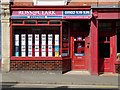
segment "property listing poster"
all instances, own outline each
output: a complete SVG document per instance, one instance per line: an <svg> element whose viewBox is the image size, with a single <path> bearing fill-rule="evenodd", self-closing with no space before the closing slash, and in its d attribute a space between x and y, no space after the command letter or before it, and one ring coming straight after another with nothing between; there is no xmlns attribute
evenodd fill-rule
<svg viewBox="0 0 120 90"><path fill-rule="evenodd" d="M24 57L26 56L26 34L21 34L21 56Z"/></svg>
<svg viewBox="0 0 120 90"><path fill-rule="evenodd" d="M19 55L19 35L17 34L15 34L15 57L18 57Z"/></svg>
<svg viewBox="0 0 120 90"><path fill-rule="evenodd" d="M48 34L48 57L52 57L53 56L52 51L53 47L52 49L52 43L53 35L52 34Z"/></svg>
<svg viewBox="0 0 120 90"><path fill-rule="evenodd" d="M28 57L32 57L32 41L33 35L32 34L28 34Z"/></svg>
<svg viewBox="0 0 120 90"><path fill-rule="evenodd" d="M41 46L41 55L42 57L46 57L46 34L41 34L41 43L42 41Z"/></svg>
<svg viewBox="0 0 120 90"><path fill-rule="evenodd" d="M39 34L35 34L35 57L39 57Z"/></svg>
<svg viewBox="0 0 120 90"><path fill-rule="evenodd" d="M55 57L59 57L59 34L55 34Z"/></svg>

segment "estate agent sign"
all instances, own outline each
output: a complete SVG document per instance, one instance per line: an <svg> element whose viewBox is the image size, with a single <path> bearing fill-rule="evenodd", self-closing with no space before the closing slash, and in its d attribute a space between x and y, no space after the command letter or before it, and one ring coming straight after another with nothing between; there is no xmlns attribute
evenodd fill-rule
<svg viewBox="0 0 120 90"><path fill-rule="evenodd" d="M45 19L87 19L88 17L88 19L92 17L92 13L91 10L89 11L13 11L12 14L11 18L27 18L32 19L33 18L38 19L36 18L40 19L38 18Z"/></svg>

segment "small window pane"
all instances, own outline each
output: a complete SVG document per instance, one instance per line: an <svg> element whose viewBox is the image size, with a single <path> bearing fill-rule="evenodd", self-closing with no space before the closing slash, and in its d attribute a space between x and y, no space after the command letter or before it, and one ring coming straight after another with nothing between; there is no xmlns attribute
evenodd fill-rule
<svg viewBox="0 0 120 90"><path fill-rule="evenodd" d="M50 23L51 24L60 24L60 21L55 20L51 20Z"/></svg>
<svg viewBox="0 0 120 90"><path fill-rule="evenodd" d="M110 36L107 36L107 41L110 41Z"/></svg>
<svg viewBox="0 0 120 90"><path fill-rule="evenodd" d="M48 24L48 21L46 20L38 20L38 24Z"/></svg>
<svg viewBox="0 0 120 90"><path fill-rule="evenodd" d="M106 37L100 37L100 41L106 41Z"/></svg>
<svg viewBox="0 0 120 90"><path fill-rule="evenodd" d="M75 41L74 44L74 55L77 56L85 56L85 42L83 41Z"/></svg>
<svg viewBox="0 0 120 90"><path fill-rule="evenodd" d="M36 20L25 20L25 24L36 24Z"/></svg>
<svg viewBox="0 0 120 90"><path fill-rule="evenodd" d="M110 58L110 43L101 43L100 46L100 58Z"/></svg>
<svg viewBox="0 0 120 90"><path fill-rule="evenodd" d="M23 24L23 20L13 20L13 24Z"/></svg>

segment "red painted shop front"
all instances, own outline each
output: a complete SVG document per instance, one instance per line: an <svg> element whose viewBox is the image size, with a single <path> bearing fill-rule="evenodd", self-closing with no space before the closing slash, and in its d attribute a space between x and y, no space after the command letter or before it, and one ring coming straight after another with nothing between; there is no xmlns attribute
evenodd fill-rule
<svg viewBox="0 0 120 90"><path fill-rule="evenodd" d="M108 20L110 21L105 20L103 21L99 14L99 9L94 9L91 13L91 7L89 6L34 6L16 6L12 5L11 8L12 15L11 16L11 39L10 43L11 47L10 58L11 70L30 70L51 71L57 71L64 72L72 70L85 70L89 71L92 75L98 75L98 72L115 72L115 64L116 54L113 52L116 52L116 36L114 24L115 20ZM21 41L22 40L26 42L26 44ZM31 44L27 41L31 40ZM20 37L17 40L16 37ZM23 40L22 37L26 37ZM31 39L28 37L32 37Z"/></svg>
<svg viewBox="0 0 120 90"><path fill-rule="evenodd" d="M21 7L23 6L11 6L12 15L11 16L11 66L11 70L31 70L52 71L63 71L61 72L72 70L89 70L90 65L89 60L89 43L90 43L88 39L90 32L90 19L92 18L92 14L90 6L57 6L59 7L51 6L33 6L31 7L27 6ZM42 36L45 35L45 43L43 44L44 41L42 40ZM49 40L49 38L50 40L49 35L52 35L51 41L51 45ZM56 35L58 35L58 43L55 42L57 42ZM29 41L30 39L30 38L31 36L31 45ZM37 36L39 42L37 42L36 40ZM53 49L49 49L50 46ZM21 64L21 63L25 63L26 64ZM44 64L39 64L39 63L43 63ZM38 44L37 46L36 41ZM42 49L45 48L44 50ZM40 68L45 68L43 69Z"/></svg>

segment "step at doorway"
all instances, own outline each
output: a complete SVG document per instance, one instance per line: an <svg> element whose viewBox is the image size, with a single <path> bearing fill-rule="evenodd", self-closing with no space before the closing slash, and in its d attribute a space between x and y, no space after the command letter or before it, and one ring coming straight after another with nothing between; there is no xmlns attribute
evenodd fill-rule
<svg viewBox="0 0 120 90"><path fill-rule="evenodd" d="M81 70L74 70L70 71L64 74L65 75L90 75L90 72L89 71Z"/></svg>

